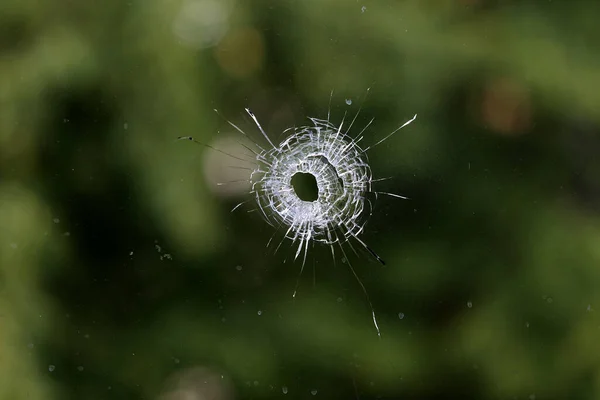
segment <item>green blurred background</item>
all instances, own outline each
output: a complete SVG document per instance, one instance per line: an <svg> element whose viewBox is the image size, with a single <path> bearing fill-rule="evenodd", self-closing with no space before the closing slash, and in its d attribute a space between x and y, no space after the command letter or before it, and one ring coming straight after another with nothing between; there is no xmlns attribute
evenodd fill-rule
<svg viewBox="0 0 600 400"><path fill-rule="evenodd" d="M600 3L594 1L406 0L150 0L138 1L3 0L0 6L0 399L147 399L178 400L267 398L384 399L600 399L600 24ZM373 144L418 112L417 121L368 153L375 176L393 178L376 184L377 189L407 195L410 201L379 197L363 238L388 262L384 268L362 253L348 257L368 290L383 334L378 340L365 295L344 262L333 264L328 248L311 248L295 300L292 296L300 268L288 240L277 253L266 245L273 232L249 204L231 214L231 208L246 198L244 185L216 186L215 182L240 175L217 152L174 139L185 134L227 150L241 138L224 120L231 120L256 140L263 140L243 109L250 106L275 142L287 127L307 123L306 116L325 118L332 88L331 117L337 123L364 105L352 131L356 133L374 117L363 143Z"/></svg>

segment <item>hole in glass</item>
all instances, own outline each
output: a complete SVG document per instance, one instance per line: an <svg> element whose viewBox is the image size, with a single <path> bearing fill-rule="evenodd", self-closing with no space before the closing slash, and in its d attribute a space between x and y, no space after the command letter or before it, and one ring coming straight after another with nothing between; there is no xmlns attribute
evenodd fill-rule
<svg viewBox="0 0 600 400"><path fill-rule="evenodd" d="M291 184L296 194L300 199L304 201L311 202L316 201L318 197L318 189L317 182L315 176L309 173L304 173L298 172L293 175L291 180Z"/></svg>

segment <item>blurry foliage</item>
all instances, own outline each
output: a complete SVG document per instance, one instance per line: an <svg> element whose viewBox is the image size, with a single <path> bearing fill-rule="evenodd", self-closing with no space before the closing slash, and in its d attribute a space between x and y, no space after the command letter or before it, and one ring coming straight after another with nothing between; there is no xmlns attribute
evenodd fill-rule
<svg viewBox="0 0 600 400"><path fill-rule="evenodd" d="M600 52L599 3L588 1L409 0L405 1L267 0L86 1L3 0L0 6L0 380L1 399L74 399L385 398L521 398L588 399L600 397L600 321L595 308L600 308L600 161ZM332 88L331 118L337 122L363 105L356 128L376 118L364 141L375 142L417 112L417 121L368 154L377 177L392 176L377 187L411 197L410 202L380 197L364 238L389 262L383 269L363 254L350 259L371 295L383 336L378 340L363 293L344 262L333 263L327 249L316 246L310 253L297 298L291 297L300 268L287 241L277 254L265 246L273 232L249 207L229 212L244 196L224 197L210 184L220 169L208 162L210 150L174 139L187 134L207 143L234 130L213 112L214 108L260 141L242 108L250 106L275 141L288 126L306 123L305 115L325 117Z"/></svg>

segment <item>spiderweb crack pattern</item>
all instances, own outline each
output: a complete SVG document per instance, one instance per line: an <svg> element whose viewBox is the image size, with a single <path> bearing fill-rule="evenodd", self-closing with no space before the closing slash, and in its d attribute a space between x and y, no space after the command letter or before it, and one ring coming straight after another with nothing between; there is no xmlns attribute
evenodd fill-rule
<svg viewBox="0 0 600 400"><path fill-rule="evenodd" d="M373 145L363 149L358 144L363 138L362 134L374 120L368 123L354 140L348 134L359 113L360 109L345 132L341 131L345 120L337 127L328 120L309 118L314 125L290 129L294 132L277 146L272 142L252 112L245 109L271 146L267 150L256 144L261 151L256 153L257 168L252 171L250 179L257 205L266 221L277 228L287 227L284 237L298 243L295 258L304 253L299 279L304 268L309 242L314 241L329 245L335 263L335 245L337 244L364 293L371 308L372 320L379 337L381 336L374 309L366 289L346 256L343 243L347 243L354 252L350 239L354 239L381 263L386 264L359 236L363 231L368 218L365 205L369 206L368 217L372 212L371 202L367 197L367 193L382 194L405 199L406 197L392 193L372 191L372 174L366 151L388 139L395 133L416 119L417 115ZM293 177L299 173L310 174L316 179L317 197L312 201L302 200L293 186ZM239 132L245 133L232 124Z"/></svg>
<svg viewBox="0 0 600 400"><path fill-rule="evenodd" d="M252 189L259 207L268 222L275 226L284 226L288 228L285 236L295 242L299 241L297 256L303 245L312 240L331 245L360 235L366 222L365 211L366 194L371 191L372 174L366 155L355 141L350 139L338 128L328 121L312 118L313 125L299 128L279 145L263 152L259 156L259 166L252 174ZM292 183L292 178L297 173L306 173L315 176L317 187L317 199L313 201L304 201L297 195Z"/></svg>
<svg viewBox="0 0 600 400"><path fill-rule="evenodd" d="M294 260L303 252L303 259L294 296L305 264L310 241L328 244L335 263L335 249L339 248L351 271L361 287L371 308L372 320L379 337L381 336L374 309L366 289L352 266L344 248L345 242L355 253L352 238L383 265L384 261L360 238L372 209L368 194L381 194L403 199L407 198L397 194L372 190L372 183L382 179L373 179L366 152L385 141L416 119L416 115L374 144L363 149L359 144L373 119L353 138L348 134L361 111L362 105L344 132L344 118L338 127L329 121L330 111L325 119L309 118L313 125L287 129L283 132L293 132L277 146L268 136L253 113L246 107L246 111L270 146L266 148L253 141L258 150L242 145L254 155L255 168L250 170L251 193L255 198L258 208L267 222L278 230L287 229L275 252L286 238L298 244ZM316 182L317 197L311 201L301 199L296 191L292 179L299 174L311 174ZM249 161L189 137L181 137L178 139L188 139L239 161ZM228 124L248 139L249 135L232 122L227 120ZM232 212L249 201L245 200L234 207Z"/></svg>

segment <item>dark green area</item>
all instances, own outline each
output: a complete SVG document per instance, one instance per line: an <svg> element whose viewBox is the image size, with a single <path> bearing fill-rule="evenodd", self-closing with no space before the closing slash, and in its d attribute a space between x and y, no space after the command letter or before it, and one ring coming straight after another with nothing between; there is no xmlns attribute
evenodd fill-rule
<svg viewBox="0 0 600 400"><path fill-rule="evenodd" d="M129 1L3 0L0 4L0 399L332 399L600 399L600 52L599 1L318 0L157 0ZM252 153L241 145L271 147L244 110L250 108L274 144L286 138L285 129L311 123L306 117L329 119L367 149L418 113L417 120L367 152L375 180L372 190L408 196L410 200L369 194L372 214L361 239L387 262L383 267L356 241L332 248L321 243L309 244L305 266L298 245L283 237L287 228L265 224L247 184ZM382 333L377 337L369 303L352 270L367 290ZM229 153L233 158L190 141L175 140L185 135ZM244 131L247 138L226 122L225 118Z"/></svg>

